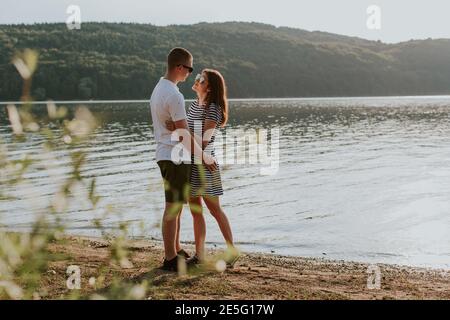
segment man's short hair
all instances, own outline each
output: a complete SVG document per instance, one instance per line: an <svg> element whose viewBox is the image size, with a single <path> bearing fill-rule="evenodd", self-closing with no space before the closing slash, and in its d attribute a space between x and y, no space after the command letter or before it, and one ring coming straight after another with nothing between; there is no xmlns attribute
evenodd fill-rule
<svg viewBox="0 0 450 320"><path fill-rule="evenodd" d="M187 50L183 48L178 47L171 50L167 58L167 65L169 70L170 70L180 65L185 65L189 63L192 59L193 58L191 53Z"/></svg>

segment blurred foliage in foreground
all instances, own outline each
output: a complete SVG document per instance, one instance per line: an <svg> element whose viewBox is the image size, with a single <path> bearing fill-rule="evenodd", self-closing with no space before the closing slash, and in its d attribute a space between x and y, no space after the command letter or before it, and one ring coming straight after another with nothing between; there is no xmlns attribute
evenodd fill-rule
<svg viewBox="0 0 450 320"><path fill-rule="evenodd" d="M57 258L49 250L49 244L64 240L64 225L60 216L67 210L69 202L80 200L73 189L80 186L86 190L84 194L94 209L100 198L96 191L95 178L88 180L82 177L82 169L87 155L76 146L87 139L98 126L95 118L86 107L78 107L72 118L69 118L68 110L63 107L58 107L50 101L47 105L48 116L44 119L37 119L33 114L30 94L31 82L38 63L38 54L31 50L25 50L15 56L13 63L24 81L21 100L25 103L19 108L13 105L7 105L7 111L14 139L11 143L22 142L39 134L43 139L41 158L28 155L18 158L8 156L8 144L0 140L0 201L7 201L15 196L7 192L22 183L29 168L33 165L43 172L51 167L52 152L56 145L65 144L71 160L69 173L45 210L27 213L36 215L35 221L27 233L14 233L0 229L0 299L36 299L45 298L47 293L40 283L43 274L48 271L48 264ZM129 253L126 248L127 224L121 223L116 234L109 238L110 264L123 268L128 268L132 265L128 258ZM97 294L90 297L97 299L110 298L144 298L146 282L138 283L131 286L114 278L107 290L103 290L101 295ZM99 270L97 286L102 286L103 273L108 270ZM67 298L82 298L76 290L67 294ZM102 231L101 219L96 219L93 224ZM104 214L110 214L109 206ZM42 154L49 154L43 158Z"/></svg>
<svg viewBox="0 0 450 320"><path fill-rule="evenodd" d="M196 72L205 67L219 68L228 83L230 96L234 98L272 97L334 96L411 95L450 94L450 39L413 40L396 44L389 44L322 32L315 32L255 23L228 22L160 27L146 24L102 23L83 23L80 30L68 30L65 24L0 25L0 100L15 101L20 97L20 78L10 63L11 56L18 50L33 48L40 53L40 67L33 78L32 95L36 100L55 99L147 99L153 87L163 73L167 53L173 46L184 46L193 53ZM187 82L180 87L189 98L195 94L190 89L192 82Z"/></svg>

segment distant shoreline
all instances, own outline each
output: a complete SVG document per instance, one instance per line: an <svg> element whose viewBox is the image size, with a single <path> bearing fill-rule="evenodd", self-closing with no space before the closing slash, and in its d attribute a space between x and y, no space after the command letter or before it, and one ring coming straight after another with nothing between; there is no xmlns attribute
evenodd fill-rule
<svg viewBox="0 0 450 320"><path fill-rule="evenodd" d="M373 99L377 100L386 99L450 99L450 95L420 95L414 96L360 96L338 97L308 97L272 98L230 98L229 101L234 102L257 101L300 101L323 100L356 100ZM147 103L150 99L145 99L141 100L59 100L55 101L51 100L41 101L33 101L32 104L46 104L51 101L56 104L106 104L110 103L114 104L125 103ZM21 101L0 101L0 105L7 105L11 104L18 105L26 104ZM192 99L186 99L185 102L190 102L195 101Z"/></svg>

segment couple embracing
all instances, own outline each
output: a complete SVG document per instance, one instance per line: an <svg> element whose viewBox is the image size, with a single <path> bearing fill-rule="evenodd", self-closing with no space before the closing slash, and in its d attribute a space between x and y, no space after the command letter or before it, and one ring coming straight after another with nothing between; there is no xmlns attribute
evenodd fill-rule
<svg viewBox="0 0 450 320"><path fill-rule="evenodd" d="M217 70L206 69L196 76L192 89L197 93L197 99L190 106L186 115L184 97L177 87L178 83L186 81L189 76L193 71L193 55L184 48L173 48L167 58L167 68L165 76L161 78L153 91L150 101L150 106L155 140L157 145L155 157L164 181L165 195L165 207L162 223L162 233L164 245L165 256L162 269L172 271L178 271L178 259L184 259L189 267L195 267L205 262L205 249L206 225L203 213L203 202L217 222L228 247L226 258L227 267L232 267L240 255L234 245L231 228L228 220L220 204L220 197L223 193L220 171L214 152L214 143L216 130L225 126L228 118L228 107L225 80ZM180 245L180 219L183 206L188 201L193 218L193 222L196 253L191 257ZM180 142L189 155L181 160L176 155L176 149ZM173 131L180 132L180 140L174 139Z"/></svg>

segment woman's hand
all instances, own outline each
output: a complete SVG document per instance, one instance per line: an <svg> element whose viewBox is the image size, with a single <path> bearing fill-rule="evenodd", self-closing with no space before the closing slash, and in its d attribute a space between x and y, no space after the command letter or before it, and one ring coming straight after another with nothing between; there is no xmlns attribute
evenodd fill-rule
<svg viewBox="0 0 450 320"><path fill-rule="evenodd" d="M174 131L176 130L175 123L173 121L169 120L168 120L164 123L166 124L166 128L170 131Z"/></svg>
<svg viewBox="0 0 450 320"><path fill-rule="evenodd" d="M218 169L217 160L212 156L204 152L203 155L203 163L206 168L211 172L213 172L217 170Z"/></svg>

